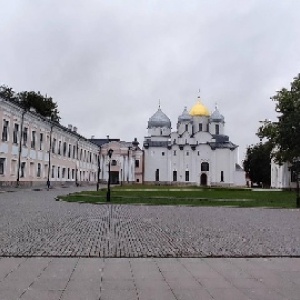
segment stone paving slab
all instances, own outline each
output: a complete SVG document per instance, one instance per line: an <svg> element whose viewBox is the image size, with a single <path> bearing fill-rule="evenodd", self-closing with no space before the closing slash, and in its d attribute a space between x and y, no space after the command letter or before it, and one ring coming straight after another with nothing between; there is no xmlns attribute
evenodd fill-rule
<svg viewBox="0 0 300 300"><path fill-rule="evenodd" d="M35 191L27 190L0 194L0 257L113 257L262 257L300 257L300 209L293 209L234 208L216 207L194 207L119 205L98 205L60 202L54 200L57 195L82 190L82 187ZM92 187L83 187L87 190Z"/></svg>
<svg viewBox="0 0 300 300"><path fill-rule="evenodd" d="M0 285L0 300L7 300L50 300L97 300L102 299L125 300L148 300L152 299L175 300L252 300L299 300L300 288L298 283L300 279L300 258L251 258L247 259L237 258L185 258L171 259L153 258L149 259L137 258L125 258L121 259L103 258L0 258L0 268L1 272ZM143 278L138 274L144 268L152 271L143 273ZM244 274L243 278L235 277L238 272ZM111 278L112 270L116 276ZM29 274L26 270L32 270ZM122 275L118 276L119 270ZM5 268L1 266L12 266Z"/></svg>

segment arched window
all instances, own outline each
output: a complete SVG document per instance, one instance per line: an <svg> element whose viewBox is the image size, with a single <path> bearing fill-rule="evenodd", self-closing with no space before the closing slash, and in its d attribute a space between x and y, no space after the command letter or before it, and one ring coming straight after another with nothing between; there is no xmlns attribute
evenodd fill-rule
<svg viewBox="0 0 300 300"><path fill-rule="evenodd" d="M112 166L116 166L117 165L117 161L116 160L112 160L111 163Z"/></svg>
<svg viewBox="0 0 300 300"><path fill-rule="evenodd" d="M209 163L207 162L202 162L201 165L201 171L209 171Z"/></svg>

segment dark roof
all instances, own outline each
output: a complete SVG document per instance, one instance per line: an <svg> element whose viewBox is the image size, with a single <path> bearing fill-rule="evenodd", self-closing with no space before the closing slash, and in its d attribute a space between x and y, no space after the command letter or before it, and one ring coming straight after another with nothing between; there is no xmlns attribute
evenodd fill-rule
<svg viewBox="0 0 300 300"><path fill-rule="evenodd" d="M231 150L233 150L238 147L237 145L229 141L229 137L226 135L212 135L214 140L213 142L208 142L208 143L213 150L217 149L221 149L228 148Z"/></svg>
<svg viewBox="0 0 300 300"><path fill-rule="evenodd" d="M144 141L143 145L145 148L152 147L161 147L165 148L169 146L171 144L167 141Z"/></svg>
<svg viewBox="0 0 300 300"><path fill-rule="evenodd" d="M227 142L208 142L208 143L210 146L212 150L219 149L227 149L225 148L232 150L236 149L238 146L229 141Z"/></svg>
<svg viewBox="0 0 300 300"><path fill-rule="evenodd" d="M120 139L114 139L108 138L110 139L104 138L102 139L89 139L89 141L99 146L100 148L103 145L113 141L120 142Z"/></svg>

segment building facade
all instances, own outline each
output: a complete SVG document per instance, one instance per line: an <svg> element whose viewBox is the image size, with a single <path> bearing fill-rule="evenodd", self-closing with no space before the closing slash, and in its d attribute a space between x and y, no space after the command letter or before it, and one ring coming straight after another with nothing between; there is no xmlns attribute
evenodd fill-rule
<svg viewBox="0 0 300 300"><path fill-rule="evenodd" d="M41 116L33 110L25 110L16 103L0 98L0 128L1 132L0 149L0 186L48 186L90 183L107 182L109 166L111 171L111 184L118 184L146 183L155 184L187 184L207 186L245 186L245 174L243 170L238 164L238 146L231 142L225 132L225 120L216 107L212 115L199 99L189 112L186 107L178 118L176 131L171 131L171 121L160 109L148 120L148 135L145 139L141 150L137 140L129 142L107 139L87 139L77 133L77 128L70 125L66 127ZM113 150L111 159L108 155L109 148Z"/></svg>
<svg viewBox="0 0 300 300"><path fill-rule="evenodd" d="M271 188L283 189L296 188L297 186L297 179L291 170L291 164L287 163L283 163L282 165L275 163L273 159L271 162Z"/></svg>
<svg viewBox="0 0 300 300"><path fill-rule="evenodd" d="M100 182L107 182L108 178L108 171L109 163L110 161L111 179L111 183L114 184L120 183L121 184L132 184L134 183L139 184L143 183L143 174L144 170L143 151L139 148L139 144L136 138L133 142L128 142L117 140L100 140L94 140L100 147L100 154L99 158L100 162ZM111 158L108 157L108 151L109 149L113 150Z"/></svg>
<svg viewBox="0 0 300 300"><path fill-rule="evenodd" d="M244 170L238 165L238 146L229 141L229 137L225 135L225 119L220 113L217 107L211 115L209 111L201 102L199 97L197 102L190 111L185 108L178 119L176 131L171 132L171 122L167 115L163 113L160 107L156 113L148 120L148 135L145 139L143 144L144 148L144 160L145 164L144 179L145 183L186 184L209 186L246 186Z"/></svg>
<svg viewBox="0 0 300 300"><path fill-rule="evenodd" d="M33 110L25 110L15 103L0 98L0 128L1 132L0 149L0 186L31 186L56 185L90 183L97 181L99 147L86 139L77 133L77 128L70 125L67 128L38 114Z"/></svg>

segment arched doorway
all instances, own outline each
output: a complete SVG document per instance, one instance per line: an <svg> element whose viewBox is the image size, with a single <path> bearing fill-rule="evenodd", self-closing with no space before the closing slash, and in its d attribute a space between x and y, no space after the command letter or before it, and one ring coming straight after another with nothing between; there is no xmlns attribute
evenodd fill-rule
<svg viewBox="0 0 300 300"><path fill-rule="evenodd" d="M202 175L201 173L200 182L201 186L207 186L207 176L204 172Z"/></svg>

